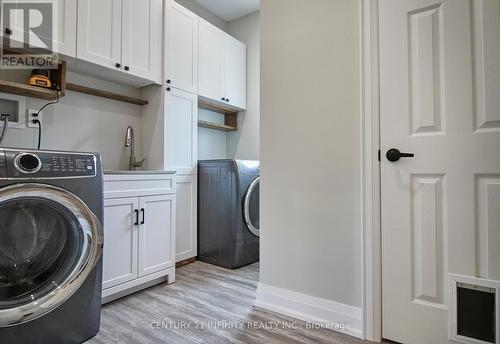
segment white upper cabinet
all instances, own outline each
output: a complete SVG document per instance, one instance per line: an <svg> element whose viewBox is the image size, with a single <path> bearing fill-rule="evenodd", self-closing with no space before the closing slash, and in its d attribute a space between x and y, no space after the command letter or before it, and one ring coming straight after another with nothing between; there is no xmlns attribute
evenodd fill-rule
<svg viewBox="0 0 500 344"><path fill-rule="evenodd" d="M52 0L54 5L56 16L53 21L55 28L55 33L52 37L47 37L38 33L36 35L30 32L30 45L42 48L47 48L47 45L41 40L53 40L53 45L52 49L58 53L71 57L75 57L76 53L77 17L77 0ZM0 35L4 36L9 29L13 34L7 36L16 42L24 42L24 11L17 11L11 18L12 22L8 24L3 22ZM47 3L47 0L32 0L29 2L38 3ZM18 0L19 4L22 2Z"/></svg>
<svg viewBox="0 0 500 344"><path fill-rule="evenodd" d="M161 83L162 77L163 9L162 0L78 0L78 9L77 52L77 58L89 62L106 67L122 71L126 74L157 83Z"/></svg>
<svg viewBox="0 0 500 344"><path fill-rule="evenodd" d="M162 31L163 11L162 0L123 0L122 25L122 67L124 71L133 75L147 79L158 83L162 83L162 52L163 40Z"/></svg>
<svg viewBox="0 0 500 344"><path fill-rule="evenodd" d="M199 18L199 95L203 98L234 108L243 110L246 106L246 46L213 25Z"/></svg>
<svg viewBox="0 0 500 344"><path fill-rule="evenodd" d="M224 55L223 50L224 44L224 33L219 29L201 18L199 20L199 60L198 64L199 73L198 94L203 97L218 101L222 101L223 95L223 59Z"/></svg>
<svg viewBox="0 0 500 344"><path fill-rule="evenodd" d="M58 45L58 53L71 57L76 57L77 21L77 0L57 0L58 14L58 29L56 41Z"/></svg>
<svg viewBox="0 0 500 344"><path fill-rule="evenodd" d="M246 53L247 49L245 45L227 34L225 39L224 62L224 95L226 99L226 102L235 107L242 109L246 109Z"/></svg>
<svg viewBox="0 0 500 344"><path fill-rule="evenodd" d="M107 67L120 69L121 63L121 52L122 0L78 0L78 7L77 53L77 58L90 62Z"/></svg>
<svg viewBox="0 0 500 344"><path fill-rule="evenodd" d="M174 170L179 174L196 174L197 158L197 142L198 120L198 104L197 95L173 88L167 87L165 98L165 152L166 170Z"/></svg>
<svg viewBox="0 0 500 344"><path fill-rule="evenodd" d="M196 94L198 90L198 16L192 12L172 0L166 0L166 21L165 25L166 31L165 36L165 81L168 85Z"/></svg>

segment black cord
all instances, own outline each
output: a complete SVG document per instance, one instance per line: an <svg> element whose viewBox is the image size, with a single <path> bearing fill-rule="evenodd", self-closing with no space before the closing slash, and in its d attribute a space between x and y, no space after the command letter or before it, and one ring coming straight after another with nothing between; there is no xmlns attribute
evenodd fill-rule
<svg viewBox="0 0 500 344"><path fill-rule="evenodd" d="M41 145L42 129L42 125L40 120L36 120L36 121L38 125L39 132L38 139L38 148L36 149L40 150Z"/></svg>
<svg viewBox="0 0 500 344"><path fill-rule="evenodd" d="M0 117L0 121L4 121L4 125L2 131L0 135L0 144L3 140L7 129L8 123L8 121L10 114L2 114Z"/></svg>
<svg viewBox="0 0 500 344"><path fill-rule="evenodd" d="M59 101L59 94L60 90L58 87L56 90L56 100L51 102L47 103L40 108L35 114L33 114L34 117L38 117L41 111L46 107L50 105L57 104ZM41 146L42 129L42 125L40 120L34 118L33 123L38 124L38 148L36 149L40 150Z"/></svg>

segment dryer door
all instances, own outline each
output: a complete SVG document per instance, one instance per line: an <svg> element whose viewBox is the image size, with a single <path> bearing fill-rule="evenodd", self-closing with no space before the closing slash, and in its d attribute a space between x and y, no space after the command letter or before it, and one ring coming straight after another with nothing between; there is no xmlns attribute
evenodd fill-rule
<svg viewBox="0 0 500 344"><path fill-rule="evenodd" d="M244 216L247 227L251 233L258 237L260 236L260 205L259 196L260 177L256 177L252 182L248 188L244 200Z"/></svg>
<svg viewBox="0 0 500 344"><path fill-rule="evenodd" d="M65 302L83 283L98 261L101 255L103 239L101 225L97 218L78 197L62 189L42 184L19 184L0 189L0 328L30 321L46 314Z"/></svg>

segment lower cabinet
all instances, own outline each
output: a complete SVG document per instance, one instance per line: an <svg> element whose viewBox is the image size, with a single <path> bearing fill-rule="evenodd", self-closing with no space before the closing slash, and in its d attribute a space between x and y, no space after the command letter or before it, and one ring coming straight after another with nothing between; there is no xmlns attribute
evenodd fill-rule
<svg viewBox="0 0 500 344"><path fill-rule="evenodd" d="M197 175L178 175L176 179L176 209L176 262L182 261L197 256Z"/></svg>
<svg viewBox="0 0 500 344"><path fill-rule="evenodd" d="M119 180L112 180L121 184L110 186L111 181L105 181L104 218L104 234L105 238L103 254L103 303L105 303L165 280L169 283L175 282L175 238L176 208L175 179L172 177L170 193L161 194L169 189L139 189L139 187L158 181L152 180L138 180L134 187L134 181ZM130 190L120 190L119 186L126 186L130 186ZM107 186L113 191L106 192ZM139 196L132 196L135 192ZM147 193L159 193L151 195Z"/></svg>

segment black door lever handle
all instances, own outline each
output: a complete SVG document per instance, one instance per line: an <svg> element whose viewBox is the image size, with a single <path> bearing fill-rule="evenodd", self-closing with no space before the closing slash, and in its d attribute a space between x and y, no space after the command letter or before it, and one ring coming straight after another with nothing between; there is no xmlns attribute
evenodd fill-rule
<svg viewBox="0 0 500 344"><path fill-rule="evenodd" d="M386 157L389 161L394 162L398 161L400 158L405 157L414 157L414 154L412 153L403 153L398 150L399 149L393 148L389 150L388 150L386 154Z"/></svg>

